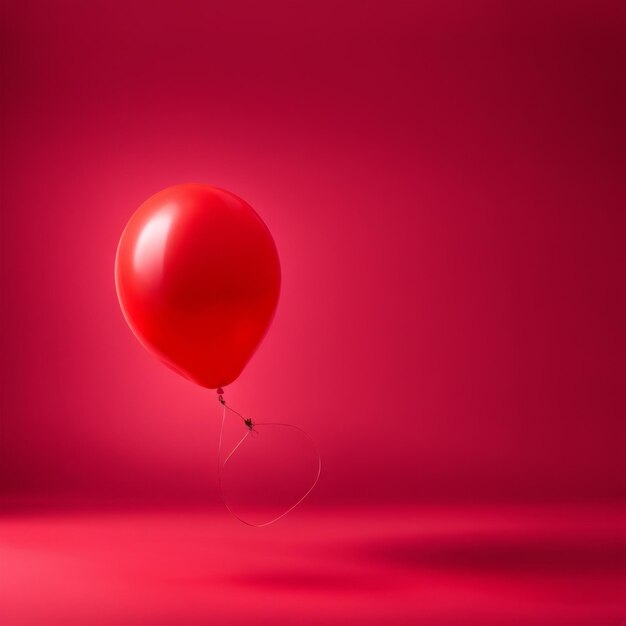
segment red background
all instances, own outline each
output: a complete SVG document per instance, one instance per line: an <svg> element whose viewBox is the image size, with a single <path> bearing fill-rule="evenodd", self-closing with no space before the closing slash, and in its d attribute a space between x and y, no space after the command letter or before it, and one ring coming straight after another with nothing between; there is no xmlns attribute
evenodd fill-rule
<svg viewBox="0 0 626 626"><path fill-rule="evenodd" d="M148 356L126 326L114 293L113 264L118 237L136 206L159 189L182 182L205 182L229 189L252 204L272 231L282 260L283 284L277 315L264 343L227 396L235 407L260 419L279 418L305 428L319 444L325 468L308 506L340 505L523 503L617 504L624 498L626 306L625 287L626 13L622 2L253 2L3 2L2 215L3 326L2 485L5 502L16 507L70 504L210 505L219 502L214 471L219 411L214 395L187 382Z"/></svg>
<svg viewBox="0 0 626 626"><path fill-rule="evenodd" d="M625 20L618 3L575 3L565 10L549 3L410 4L380 3L293 5L186 3L38 3L6 3L4 19L4 351L3 481L8 492L96 498L215 500L210 466L216 436L217 408L213 395L192 386L147 356L125 326L115 295L112 267L118 238L131 213L149 195L169 185L195 180L226 187L251 202L269 226L279 249L284 277L278 313L263 346L228 395L234 406L259 416L281 416L307 429L320 442L326 466L317 500L419 500L423 498L614 498L623 493L626 329L624 217Z"/></svg>

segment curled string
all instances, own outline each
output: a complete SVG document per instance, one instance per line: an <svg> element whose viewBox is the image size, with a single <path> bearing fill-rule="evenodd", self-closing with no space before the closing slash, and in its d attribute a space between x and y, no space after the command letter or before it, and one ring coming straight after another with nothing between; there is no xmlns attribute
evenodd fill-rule
<svg viewBox="0 0 626 626"><path fill-rule="evenodd" d="M307 432L300 428L290 424L273 422L269 423L258 423L259 426L281 426L291 428L296 430L303 434L311 443L317 456L318 462L317 472L314 481L304 495L289 508L279 515L267 522L256 524L247 521L236 514L228 504L224 495L223 485L222 481L223 475L223 469L227 463L248 437L257 432L251 419L247 419L238 412L228 406L220 394L219 400L223 408L218 447L218 481L220 497L223 504L230 514L242 523L252 527L259 528L265 527L271 525L285 516L297 507L311 492L318 482L321 472L321 456L317 447L314 441ZM243 420L248 430L235 446L222 463L223 435L227 411L231 412Z"/></svg>

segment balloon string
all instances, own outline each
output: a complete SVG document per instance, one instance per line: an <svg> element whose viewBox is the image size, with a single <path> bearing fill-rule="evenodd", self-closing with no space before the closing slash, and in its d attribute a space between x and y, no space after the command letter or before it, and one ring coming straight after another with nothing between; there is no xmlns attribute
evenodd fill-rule
<svg viewBox="0 0 626 626"><path fill-rule="evenodd" d="M230 407L227 407L225 399L223 397L223 392L222 388L218 388L217 393L218 391L218 398L219 402L223 405L225 409L227 408L233 413L240 417L245 424L249 430L253 430L254 423L251 418L246 418L238 412Z"/></svg>
<svg viewBox="0 0 626 626"><path fill-rule="evenodd" d="M226 411L226 404L224 407L222 418L222 422L220 430L219 444L218 457L220 474L221 476L221 469L232 456L241 445L250 433L248 432L243 436L230 453L221 464L222 450L222 436L224 428Z"/></svg>
<svg viewBox="0 0 626 626"><path fill-rule="evenodd" d="M224 495L223 484L223 469L225 465L232 456L250 434L250 430L243 436L223 462L222 463L223 447L223 437L227 408L226 404L221 397L220 401L223 406L222 418L219 437L218 452L218 482L220 498L224 506L233 517L244 524L253 527L261 527L273 522L273 520L265 524L256 525L245 520L236 514L228 504ZM239 413L229 408L234 413L246 421Z"/></svg>
<svg viewBox="0 0 626 626"><path fill-rule="evenodd" d="M254 432L252 420L244 418L240 413L227 406L220 389L218 390L219 400L223 407L221 424L218 443L218 483L220 498L224 506L233 517L244 524L252 527L259 528L269 526L284 517L304 501L314 488L319 480L321 472L321 456L317 447L313 439L303 430L291 424L277 423L263 423L264 426L283 426L295 429L302 433L311 443L316 453L318 461L317 473L313 482L309 488L299 500L289 508L281 514L267 522L259 524L255 524L247 521L236 514L228 504L224 495L223 484L223 470L226 464L249 436ZM236 445L222 463L223 447L223 436L227 409L242 419L249 429Z"/></svg>

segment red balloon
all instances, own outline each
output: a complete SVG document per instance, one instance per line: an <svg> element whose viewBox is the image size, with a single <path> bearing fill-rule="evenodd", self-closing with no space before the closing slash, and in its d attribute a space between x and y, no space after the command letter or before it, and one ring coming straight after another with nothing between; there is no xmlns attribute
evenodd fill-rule
<svg viewBox="0 0 626 626"><path fill-rule="evenodd" d="M116 255L115 276L117 293L126 321L144 347L182 375L204 387L217 388L233 382L240 374L267 332L275 311L280 289L280 264L275 244L267 227L249 204L231 193L208 185L186 184L165 189L145 201L131 218L121 237Z"/></svg>

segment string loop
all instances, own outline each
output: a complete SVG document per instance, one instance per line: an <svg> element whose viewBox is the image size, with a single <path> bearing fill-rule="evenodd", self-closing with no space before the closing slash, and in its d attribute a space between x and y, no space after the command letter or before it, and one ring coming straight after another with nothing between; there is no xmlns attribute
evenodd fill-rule
<svg viewBox="0 0 626 626"><path fill-rule="evenodd" d="M299 505L309 494L318 483L321 472L321 457L314 441L305 431L294 425L282 423L256 423L250 418L245 418L242 414L228 406L223 397L223 390L218 389L218 399L223 407L218 446L218 482L221 501L230 514L241 522L251 527L260 528L271 525L286 515ZM317 458L317 466L314 480L305 493L292 505L279 515L266 522L258 524L247 521L237 514L228 503L224 493L223 472L226 465L249 437L260 433L255 427L278 426L293 429L304 436L310 443ZM228 411L240 418L245 424L247 431L222 462L224 432L226 417Z"/></svg>

